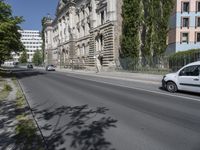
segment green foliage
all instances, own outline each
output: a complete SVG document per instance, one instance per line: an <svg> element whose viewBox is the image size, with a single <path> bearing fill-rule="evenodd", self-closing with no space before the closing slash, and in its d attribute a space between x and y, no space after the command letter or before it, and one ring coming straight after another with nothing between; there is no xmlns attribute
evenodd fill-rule
<svg viewBox="0 0 200 150"><path fill-rule="evenodd" d="M0 102L6 100L6 99L8 96L10 92L8 91L3 91L5 90L1 91L0 92Z"/></svg>
<svg viewBox="0 0 200 150"><path fill-rule="evenodd" d="M192 50L182 51L178 52L170 56L170 59L175 59L177 57L183 57L187 55L188 57L188 55L192 55L198 53L200 53L200 49L190 49Z"/></svg>
<svg viewBox="0 0 200 150"><path fill-rule="evenodd" d="M37 129L33 121L34 120L29 119L23 114L17 116L18 123L15 129L16 133L15 140L16 138L16 143L21 150L32 150L34 149L41 150L45 149L43 147L42 141L40 137L37 133Z"/></svg>
<svg viewBox="0 0 200 150"><path fill-rule="evenodd" d="M43 41L42 44L42 59L44 63L45 55L45 36L44 32L45 28L45 22L46 22L48 18L47 17L43 17L41 21L42 25L42 33L41 31L42 41Z"/></svg>
<svg viewBox="0 0 200 150"><path fill-rule="evenodd" d="M20 112L19 113L16 117L16 118L18 122L15 128L16 135L14 137L19 150L43 150L44 148L41 137L38 135L37 131L38 131L33 119L29 118L29 117L24 110L26 110L26 101L24 96L18 84L17 85L18 89L16 95L16 112Z"/></svg>
<svg viewBox="0 0 200 150"><path fill-rule="evenodd" d="M19 59L19 62L22 63L27 63L28 56L26 50L24 50L21 55Z"/></svg>
<svg viewBox="0 0 200 150"><path fill-rule="evenodd" d="M38 50L34 53L33 58L33 63L37 66L41 65L43 61L42 58L42 54L40 50Z"/></svg>
<svg viewBox="0 0 200 150"><path fill-rule="evenodd" d="M12 16L12 11L10 6L2 1L0 1L0 60L1 60L0 64L7 59L10 59L11 55L11 52L18 52L24 49L24 47L20 40L21 34L17 31L20 30L19 24L24 20L20 17L18 17Z"/></svg>
<svg viewBox="0 0 200 150"><path fill-rule="evenodd" d="M12 91L12 87L8 84L4 84L3 91Z"/></svg>
<svg viewBox="0 0 200 150"><path fill-rule="evenodd" d="M179 69L185 65L192 62L198 61L200 58L200 49L192 49L190 50L178 52L174 54L169 57L169 67L173 70L175 71Z"/></svg>
<svg viewBox="0 0 200 150"><path fill-rule="evenodd" d="M6 100L6 99L11 91L12 91L12 87L8 84L7 84L6 80L5 80L2 78L0 78L1 79L0 82L0 87L4 87L1 89L0 90L0 102Z"/></svg>
<svg viewBox="0 0 200 150"><path fill-rule="evenodd" d="M141 4L140 0L131 0L133 1L128 0L124 0L124 4L122 7L122 12L123 22L122 29L123 33L121 39L121 57L130 57L134 59L138 59L139 55L139 49L140 45L139 34L142 18L141 8Z"/></svg>
<svg viewBox="0 0 200 150"><path fill-rule="evenodd" d="M174 6L174 0L123 0L122 13L123 20L122 27L121 49L121 54L122 58L125 57L131 57L134 61L138 59L139 55L142 59L141 60L143 66L152 66L158 63L163 55L166 49L167 45L167 39L169 27L169 20L172 10Z"/></svg>
<svg viewBox="0 0 200 150"><path fill-rule="evenodd" d="M18 108L24 108L26 103L25 98L21 90L17 90L16 97L16 104Z"/></svg>
<svg viewBox="0 0 200 150"><path fill-rule="evenodd" d="M18 117L19 125L16 127L16 131L19 136L19 133L22 138L25 137L24 140L26 141L28 137L28 139L32 138L30 139L34 138L35 134L37 129L36 129L34 124L31 120L27 119L24 117Z"/></svg>

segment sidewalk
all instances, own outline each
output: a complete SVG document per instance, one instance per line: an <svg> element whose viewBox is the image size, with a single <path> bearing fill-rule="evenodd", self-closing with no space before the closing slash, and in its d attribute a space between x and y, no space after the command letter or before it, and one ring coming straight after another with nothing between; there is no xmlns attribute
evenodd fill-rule
<svg viewBox="0 0 200 150"><path fill-rule="evenodd" d="M61 68L56 68L56 71L61 72L71 73L75 74L91 76L98 77L114 79L124 80L129 81L142 82L151 83L160 84L163 77L163 75L159 75L143 73L139 73L125 72L116 71L108 72L103 71L96 73L95 71L83 70L76 70ZM33 67L36 69L45 69L42 67Z"/></svg>
<svg viewBox="0 0 200 150"><path fill-rule="evenodd" d="M97 73L95 71L79 70L66 69L62 68L63 69L57 68L56 67L56 71L61 72L65 72L77 74L84 75L94 76L97 77L101 77L115 79L119 79L128 81L145 82L149 83L148 82L160 84L163 77L162 75L148 74L139 73L123 72L114 71L112 72L104 72L104 71Z"/></svg>

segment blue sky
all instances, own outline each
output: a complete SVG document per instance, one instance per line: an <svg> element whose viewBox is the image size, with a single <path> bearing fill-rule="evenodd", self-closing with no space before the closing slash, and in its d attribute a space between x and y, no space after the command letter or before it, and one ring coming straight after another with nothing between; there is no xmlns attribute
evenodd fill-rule
<svg viewBox="0 0 200 150"><path fill-rule="evenodd" d="M33 29L34 30L41 30L41 20L43 16L47 16L47 15L49 12L51 16L54 17L56 8L58 1L59 0L5 0L8 4L12 6L13 14L16 16L23 16L23 17L25 21L21 25L22 29L25 29L29 30Z"/></svg>

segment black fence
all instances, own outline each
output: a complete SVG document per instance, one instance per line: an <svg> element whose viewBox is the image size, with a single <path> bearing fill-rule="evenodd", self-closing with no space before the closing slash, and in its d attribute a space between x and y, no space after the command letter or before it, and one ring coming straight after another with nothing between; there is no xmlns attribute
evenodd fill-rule
<svg viewBox="0 0 200 150"><path fill-rule="evenodd" d="M196 51L186 52L181 52L169 57L169 67L172 71L176 71L180 69L182 67L188 64L196 61L200 61L200 50L194 50Z"/></svg>
<svg viewBox="0 0 200 150"><path fill-rule="evenodd" d="M119 59L120 67L118 67L118 70L125 70L131 72L140 72L147 73L160 74L164 74L170 71L169 67L168 58L166 57L150 57L135 59L128 57L126 58L121 58Z"/></svg>

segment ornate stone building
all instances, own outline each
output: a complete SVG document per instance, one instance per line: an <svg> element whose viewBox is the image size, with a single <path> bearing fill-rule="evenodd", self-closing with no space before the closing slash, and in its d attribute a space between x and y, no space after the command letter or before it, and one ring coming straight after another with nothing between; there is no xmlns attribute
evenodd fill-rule
<svg viewBox="0 0 200 150"><path fill-rule="evenodd" d="M121 12L122 0L60 0L57 7L55 19L48 18L45 23L45 39L46 61L47 64L54 64L58 66L64 67L68 67L72 66L82 68L94 68L97 59L95 58L100 58L101 64L104 68L116 68L119 63L118 62L120 45L121 25L122 20L121 16Z"/></svg>

